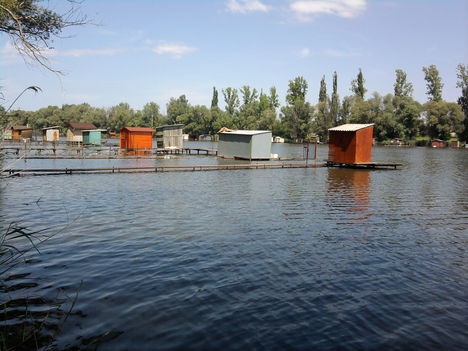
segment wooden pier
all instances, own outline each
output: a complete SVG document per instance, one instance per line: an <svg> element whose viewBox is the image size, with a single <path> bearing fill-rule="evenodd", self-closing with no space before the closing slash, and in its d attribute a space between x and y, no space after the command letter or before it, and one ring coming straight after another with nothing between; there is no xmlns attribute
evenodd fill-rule
<svg viewBox="0 0 468 351"><path fill-rule="evenodd" d="M74 168L56 169L52 168L48 169L43 168L33 169L7 169L0 171L6 176L21 176L30 175L34 176L47 175L57 175L88 174L102 174L125 173L146 173L169 172L183 172L206 171L238 170L247 169L275 169L310 168L325 167L326 165L322 163L318 164L288 163L279 163L263 164L242 164L220 165L198 165L176 166L158 166L136 167L123 167L101 168Z"/></svg>
<svg viewBox="0 0 468 351"><path fill-rule="evenodd" d="M341 163L329 161L326 161L326 166L329 167L351 168L368 169L387 169L389 168L398 169L396 168L403 165L400 163L377 162L361 163Z"/></svg>

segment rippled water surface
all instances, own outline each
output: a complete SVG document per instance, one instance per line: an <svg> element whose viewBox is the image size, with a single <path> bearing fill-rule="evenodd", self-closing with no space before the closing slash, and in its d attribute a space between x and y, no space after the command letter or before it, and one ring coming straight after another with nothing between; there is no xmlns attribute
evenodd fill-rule
<svg viewBox="0 0 468 351"><path fill-rule="evenodd" d="M468 240L468 150L451 150L374 148L373 160L405 163L400 170L375 171L319 168L307 169L276 169L144 174L85 175L16 178L2 181L0 211L2 228L17 220L29 228L43 229L56 235L40 246L40 254L30 251L25 262L7 273L16 277L4 284L38 283L8 293L48 298L77 295L72 314L61 322L54 346L60 349L138 350L195 349L239 350L250 349L373 349L377 350L422 349L468 349L468 264L466 252ZM160 160L23 160L15 167L95 167L119 164L132 165L173 164L214 164L218 162L213 156ZM302 146L275 145L274 152L292 157L302 157ZM326 146L319 146L319 159L325 159Z"/></svg>

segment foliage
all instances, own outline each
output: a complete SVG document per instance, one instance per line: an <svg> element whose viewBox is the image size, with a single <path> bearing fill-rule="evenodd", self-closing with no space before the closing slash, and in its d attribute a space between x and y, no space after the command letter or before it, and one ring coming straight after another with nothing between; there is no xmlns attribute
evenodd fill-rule
<svg viewBox="0 0 468 351"><path fill-rule="evenodd" d="M239 99L237 89L236 89L229 87L224 90L222 90L226 106L226 112L233 118L235 114L239 105Z"/></svg>
<svg viewBox="0 0 468 351"><path fill-rule="evenodd" d="M411 82L407 82L407 73L400 69L398 69L394 72L396 72L396 80L394 86L394 93L395 97L401 97L405 96L407 97L412 96L413 91L413 87Z"/></svg>
<svg viewBox="0 0 468 351"><path fill-rule="evenodd" d="M463 64L459 64L457 67L457 76L458 80L457 83L457 87L461 88L462 92L461 96L458 99L458 103L464 113L464 130L460 136L461 140L468 141L468 70L467 66Z"/></svg>
<svg viewBox="0 0 468 351"><path fill-rule="evenodd" d="M50 44L53 38L59 36L65 28L85 24L87 20L83 17L78 17L76 8L72 6L70 10L64 14L59 14L54 11L39 5L40 0L0 0L0 31L7 35L19 53L38 63L49 70L56 72L49 64L45 55L45 50L50 48ZM70 3L75 4L75 2L70 1Z"/></svg>
<svg viewBox="0 0 468 351"><path fill-rule="evenodd" d="M429 67L423 67L423 71L425 76L427 91L426 93L428 96L429 101L433 101L438 102L442 101L442 92L443 84L440 76L436 66L431 64Z"/></svg>
<svg viewBox="0 0 468 351"><path fill-rule="evenodd" d="M335 126L338 124L339 109L340 109L339 97L337 89L337 80L338 80L336 71L335 73L334 71L333 78L333 89L331 98L330 103L329 114L330 112L330 120L332 125Z"/></svg>
<svg viewBox="0 0 468 351"><path fill-rule="evenodd" d="M325 76L323 76L320 83L319 98L319 103L326 102L327 100L327 89L325 80Z"/></svg>
<svg viewBox="0 0 468 351"><path fill-rule="evenodd" d="M430 101L425 104L423 108L426 115L427 127L427 132L430 138L435 139L449 140L451 131L458 134L462 132L464 128L463 123L464 117L459 105L455 103L451 103L443 101Z"/></svg>
<svg viewBox="0 0 468 351"><path fill-rule="evenodd" d="M355 96L361 98L359 99L364 99L365 94L367 90L364 86L365 80L363 76L362 71L360 68L356 79L351 82L351 90L354 94Z"/></svg>

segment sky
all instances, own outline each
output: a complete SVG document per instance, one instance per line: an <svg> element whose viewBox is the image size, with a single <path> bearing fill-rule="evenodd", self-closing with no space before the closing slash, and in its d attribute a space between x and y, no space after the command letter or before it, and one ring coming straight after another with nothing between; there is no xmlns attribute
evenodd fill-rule
<svg viewBox="0 0 468 351"><path fill-rule="evenodd" d="M126 101L133 109L141 109L147 102L156 102L164 113L169 99L185 94L191 105L210 105L214 86L219 90L221 108L223 100L221 90L228 87L239 88L245 85L267 92L275 86L284 106L289 81L298 76L304 77L309 85L307 99L313 104L317 103L321 77L325 76L329 94L331 92L333 71L337 72L340 99L351 94L351 82L362 68L368 97L375 91L382 95L393 92L395 69L403 69L414 87L414 98L422 103L427 100L423 66L436 65L444 82L443 95L444 100L455 102L461 91L456 86L456 66L460 63L468 64L468 0L319 0L313 1L277 0L83 0L79 9L93 24L68 28L52 44L53 48L45 52L53 67L62 71L63 75L54 74L37 65L27 63L17 54L6 36L0 33L0 84L4 97L3 106L8 106L24 88L34 85L43 89L38 94L28 90L15 104L14 109L34 110L51 105L88 103L96 107L110 107ZM60 13L66 12L71 5L67 1L49 0L41 3Z"/></svg>

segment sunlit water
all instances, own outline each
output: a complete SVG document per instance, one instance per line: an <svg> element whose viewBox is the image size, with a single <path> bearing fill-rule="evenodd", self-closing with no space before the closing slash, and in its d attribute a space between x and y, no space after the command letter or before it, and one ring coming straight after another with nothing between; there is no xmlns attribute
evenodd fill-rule
<svg viewBox="0 0 468 351"><path fill-rule="evenodd" d="M52 176L16 178L2 181L0 211L2 227L19 220L29 228L40 229L55 235L39 247L41 253L29 252L26 262L9 271L8 275L24 275L6 282L6 286L31 282L38 283L9 293L8 298L22 295L51 298L68 296L68 305L78 293L72 315L61 321L55 344L58 349L77 348L107 350L214 349L218 350L345 349L403 350L410 349L466 349L468 345L468 275L466 250L468 241L468 150L374 148L373 157L376 161L403 162L401 170L374 171L318 168L308 169L269 169L178 173ZM210 156L161 160L22 160L14 167L104 167L116 165L215 164L222 161ZM304 149L299 145L274 145L273 151L285 157L301 157ZM327 146L319 146L318 160L326 159Z"/></svg>

